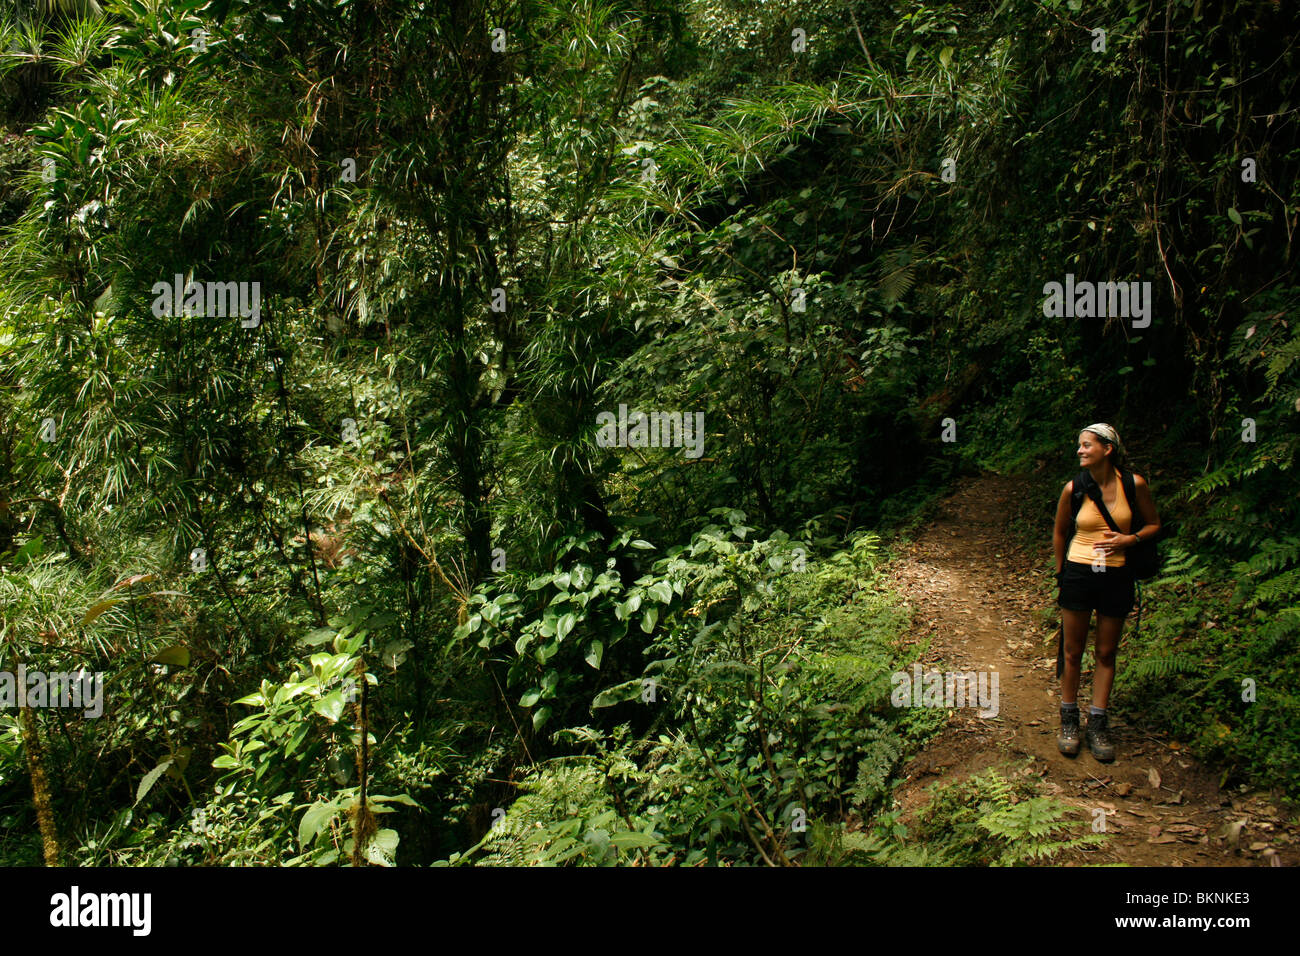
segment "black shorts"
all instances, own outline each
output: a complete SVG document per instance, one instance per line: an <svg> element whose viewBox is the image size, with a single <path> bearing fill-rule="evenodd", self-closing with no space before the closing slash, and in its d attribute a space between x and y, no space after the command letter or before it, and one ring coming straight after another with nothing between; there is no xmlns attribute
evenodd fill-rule
<svg viewBox="0 0 1300 956"><path fill-rule="evenodd" d="M1096 611L1101 615L1120 618L1126 617L1134 607L1135 599L1134 579L1129 567L1107 568L1103 571L1093 571L1092 565L1067 562L1058 578L1059 588L1058 606L1064 609L1079 611Z"/></svg>

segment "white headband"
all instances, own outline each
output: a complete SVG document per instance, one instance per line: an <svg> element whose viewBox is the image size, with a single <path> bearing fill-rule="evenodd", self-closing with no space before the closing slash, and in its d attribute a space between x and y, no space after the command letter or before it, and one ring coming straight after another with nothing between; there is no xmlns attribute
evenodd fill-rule
<svg viewBox="0 0 1300 956"><path fill-rule="evenodd" d="M1088 426L1081 430L1094 433L1115 447L1119 452L1123 453L1123 445L1116 430L1106 423L1097 423Z"/></svg>

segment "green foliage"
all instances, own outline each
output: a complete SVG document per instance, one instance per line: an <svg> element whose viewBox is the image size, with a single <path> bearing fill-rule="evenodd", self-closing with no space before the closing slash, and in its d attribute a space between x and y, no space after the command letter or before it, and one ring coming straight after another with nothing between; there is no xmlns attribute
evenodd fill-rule
<svg viewBox="0 0 1300 956"><path fill-rule="evenodd" d="M478 865L577 865L598 866L662 864L669 861L668 845L654 827L654 820L619 812L619 789L633 781L644 784L649 779L618 747L594 757L559 758L533 773L520 786L520 794L503 815L498 815L483 842L465 854L452 857L451 864L472 861ZM577 738L595 742L601 738L589 729L581 728L573 732Z"/></svg>
<svg viewBox="0 0 1300 956"><path fill-rule="evenodd" d="M780 535L752 541L742 512L717 508L714 522L697 531L689 545L672 547L624 596L619 587L590 597L577 627L589 627L600 600L614 608L606 620L640 619L648 665L623 679L603 661L606 687L591 698L592 716L612 715L651 725L651 733L630 739L625 726L611 739L585 728L554 735L583 742L596 753L553 761L536 771L483 844L493 863L677 862L682 864L796 861L809 849L809 828L823 826L851 808L867 816L884 802L895 766L942 720L940 715L891 707L889 675L900 665L892 643L908 619L874 584L878 539L859 535L849 548L813 558L813 546ZM475 603L482 620L461 626L467 635L482 627L489 647L512 641L530 669L538 657L529 636L548 641L546 614L575 591L572 571L534 578L544 597L558 583L567 590L520 610L511 590ZM545 687L536 687L520 700L523 707L540 704ZM563 642L556 615L555 642ZM595 584L579 574L578 586Z"/></svg>
<svg viewBox="0 0 1300 956"><path fill-rule="evenodd" d="M1124 694L1125 706L1142 714L1142 719L1187 741L1197 755L1222 767L1222 780L1288 786L1300 779L1300 747L1287 729L1296 699L1293 689L1300 674L1294 649L1300 634L1300 614L1288 605L1297 599L1288 589L1288 572L1273 577L1268 570L1288 548L1272 548L1259 553L1255 567L1248 560L1232 568L1214 567L1182 547L1171 547L1163 575L1145 592L1142 632L1129 640L1131 659L1119 666L1116 685ZM1265 577L1257 587L1251 579Z"/></svg>
<svg viewBox="0 0 1300 956"><path fill-rule="evenodd" d="M1077 427L1099 417L1118 423L1176 536L1119 679L1121 705L1183 739L1232 778L1295 790L1300 754L1292 723L1300 610L1300 501L1295 494L1300 356L1291 232L1300 192L1292 106L1300 95L1287 5L1177 0L1155 20L1129 0L1093 4L1111 47L1097 56L1072 19L1077 2L814 2L799 6L809 50L791 51L789 10L779 4L527 1L500 57L490 43L510 4L389 2L376 9L328 0L63 0L5 7L0 38L0 663L103 670L111 695L103 718L38 714L59 831L80 862L334 863L347 859L360 796L355 718L336 685L362 657L374 671L369 808L386 822L362 850L368 860L605 864L1029 862L1065 845L1054 808L985 780L964 792L984 808L968 818L946 802L905 846L888 805L895 769L940 718L888 706L888 673L911 662L893 641L909 623L876 574L879 535L914 524L962 468L1068 474ZM1153 324L1045 318L1042 285L1065 274L1153 282ZM0 860L37 860L26 751L11 720L0 714ZM262 321L251 329L223 314L155 315L153 286L175 277L261 284ZM697 457L673 447L601 447L595 416L620 406L706 416Z"/></svg>
<svg viewBox="0 0 1300 956"><path fill-rule="evenodd" d="M995 768L957 782L931 788L931 801L919 811L911 828L901 823L899 810L879 813L869 826L854 831L827 824L814 829L806 863L817 865L896 866L1018 866L1060 863L1064 854L1102 844L1106 837L1089 831L1090 821L1078 820L1078 808L1038 794L1036 784L1021 774L1008 775Z"/></svg>
<svg viewBox="0 0 1300 956"><path fill-rule="evenodd" d="M1077 808L1035 793L1035 788L1022 776L1006 777L994 768L960 782L936 789L929 804L921 812L911 838L922 842L945 865L1019 866L1055 860L1064 852L1101 844L1106 837L1089 831L1090 821L1077 819Z"/></svg>
<svg viewBox="0 0 1300 956"><path fill-rule="evenodd" d="M148 815L149 841L132 838L130 828L137 817L135 808L123 811L106 830L82 848L84 863L144 864L202 862L206 864L325 865L350 861L353 843L352 821L361 803L361 786L339 786L355 778L353 766L359 736L354 675L368 634L354 623L313 633L307 641L318 645L330 641L333 653L319 651L286 683L263 681L260 689L234 703L255 709L232 727L231 738L211 764L222 773L209 800L193 803L183 820L170 830L164 814ZM362 854L372 865L394 865L399 838L397 830L380 827L369 837ZM409 796L377 793L367 792L367 806L374 815L393 813L395 804L418 806ZM163 762L140 783L136 803L143 801L166 768ZM383 754L371 733L372 754ZM365 674L366 682L375 686L375 675Z"/></svg>
<svg viewBox="0 0 1300 956"><path fill-rule="evenodd" d="M331 640L334 653L316 653L294 679L278 685L264 680L260 690L235 702L256 709L232 727L230 743L220 745L224 752L213 761L213 767L226 772L218 781L211 807L217 814L226 800L240 806L250 797L259 796L280 812L265 810L257 817L260 831L270 834L253 852L278 855L283 864L325 865L350 860L354 844L350 824L361 807L361 786L321 792L322 782L342 783L350 777L346 768L360 742L360 698L363 692L354 677L368 632L346 623ZM368 839L362 853L370 864L393 865L400 836L395 829L380 828ZM408 795L392 796L367 792L367 806L372 814L393 813L392 802L418 806ZM287 836L295 836L302 854L287 856ZM381 756L374 734L366 732L375 757ZM227 849L209 846L208 850L222 860ZM344 736L345 715L354 718L351 731ZM329 633L317 633L312 640L329 639ZM366 673L366 683L378 684L373 675ZM291 821L298 817L296 833L292 832ZM232 849L237 858L244 847Z"/></svg>

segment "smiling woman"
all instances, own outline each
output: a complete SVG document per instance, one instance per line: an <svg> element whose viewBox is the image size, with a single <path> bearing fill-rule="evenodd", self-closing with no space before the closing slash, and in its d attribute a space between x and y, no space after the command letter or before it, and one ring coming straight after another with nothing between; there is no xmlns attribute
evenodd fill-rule
<svg viewBox="0 0 1300 956"><path fill-rule="evenodd" d="M1114 760L1115 750L1107 724L1106 709L1115 674L1116 654L1124 620L1134 605L1134 576L1125 551L1159 533L1160 523L1148 485L1141 476L1128 474L1120 435L1108 424L1096 423L1079 432L1077 453L1082 471L1064 486L1058 505L1053 540L1063 620L1064 668L1061 679L1061 729L1058 739L1059 752L1072 756L1080 751L1079 710L1076 698L1080 677L1080 666L1093 610L1098 614L1094 653L1093 697L1086 732L1090 752L1100 761ZM1117 529L1129 527L1127 535Z"/></svg>

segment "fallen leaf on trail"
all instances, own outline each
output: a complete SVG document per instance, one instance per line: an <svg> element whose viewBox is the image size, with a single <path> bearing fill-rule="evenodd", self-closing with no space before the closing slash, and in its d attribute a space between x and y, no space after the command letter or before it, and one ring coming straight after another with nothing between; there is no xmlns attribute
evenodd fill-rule
<svg viewBox="0 0 1300 956"><path fill-rule="evenodd" d="M1160 788L1162 780L1160 773L1153 767L1148 769L1148 780L1153 790Z"/></svg>
<svg viewBox="0 0 1300 956"><path fill-rule="evenodd" d="M1115 790L1118 795L1122 797L1127 797L1132 790L1132 783L1124 782L1116 785Z"/></svg>

